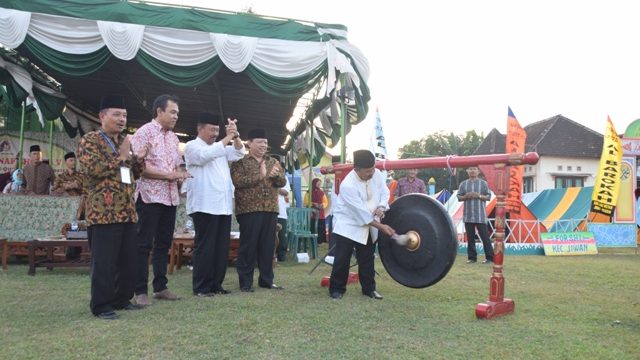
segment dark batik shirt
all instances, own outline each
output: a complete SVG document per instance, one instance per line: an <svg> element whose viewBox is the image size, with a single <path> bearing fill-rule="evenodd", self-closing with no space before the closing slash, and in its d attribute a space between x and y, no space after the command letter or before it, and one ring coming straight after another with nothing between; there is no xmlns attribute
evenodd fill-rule
<svg viewBox="0 0 640 360"><path fill-rule="evenodd" d="M235 196L235 211L236 215L255 212L268 212L279 213L278 193L278 189L286 184L284 173L274 177L260 177L260 163L250 155L246 155L244 158L231 164L231 174L233 183L235 187L234 198ZM266 163L266 172L268 174L278 161L266 155L262 158Z"/></svg>
<svg viewBox="0 0 640 360"><path fill-rule="evenodd" d="M85 216L88 225L133 222L138 220L135 208L134 196L135 190L134 174L138 174L141 170L141 163L135 159L131 161L127 161L123 164L118 158L119 154L116 154L98 130L86 134L82 139L79 146L79 159L85 180L85 190L86 198L85 202L86 210ZM121 166L128 166L132 169L131 179L132 184L126 184L121 181ZM117 150L126 136L118 135L113 141Z"/></svg>
<svg viewBox="0 0 640 360"><path fill-rule="evenodd" d="M81 173L77 171L70 173L67 169L61 174L59 174L56 178L54 186L52 190L52 194L57 195L61 195L78 196L82 195L83 177Z"/></svg>

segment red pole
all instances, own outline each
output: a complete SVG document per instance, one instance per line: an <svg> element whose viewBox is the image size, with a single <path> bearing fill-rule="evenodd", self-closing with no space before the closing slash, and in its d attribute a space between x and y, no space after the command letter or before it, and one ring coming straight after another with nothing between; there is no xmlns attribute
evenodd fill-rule
<svg viewBox="0 0 640 360"><path fill-rule="evenodd" d="M494 169L495 177L493 190L496 196L495 226L494 239L494 259L492 275L490 279L489 300L486 302L477 304L475 312L477 318L489 319L514 312L515 304L512 299L504 298L505 279L503 275L505 224L505 215L506 195L508 190L509 170L505 164L495 164Z"/></svg>

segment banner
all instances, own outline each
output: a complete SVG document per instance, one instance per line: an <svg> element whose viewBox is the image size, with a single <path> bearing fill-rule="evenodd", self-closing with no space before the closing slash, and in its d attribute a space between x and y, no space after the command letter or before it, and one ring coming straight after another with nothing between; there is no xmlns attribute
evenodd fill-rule
<svg viewBox="0 0 640 360"><path fill-rule="evenodd" d="M10 172L16 169L17 155L20 150L19 147L20 142L18 137L4 133L0 133L0 174ZM48 144L41 142L41 141L25 137L23 146L26 150L23 156L22 168L29 163L29 154L28 150L31 145L40 145L43 150L43 159L48 160L50 165L57 174L61 172L65 169L64 160L64 155L67 151L57 144L54 144L52 156L48 154Z"/></svg>
<svg viewBox="0 0 640 360"><path fill-rule="evenodd" d="M594 255L598 253L595 239L593 232L575 232L561 233L552 232L548 233L541 233L540 237L544 247L545 256L572 255Z"/></svg>
<svg viewBox="0 0 640 360"><path fill-rule="evenodd" d="M520 214L521 207L523 175L524 171L524 166L520 165L521 166L511 166L509 170L509 186L506 201L506 211L511 213ZM505 148L507 153L525 153L525 144L527 135L524 129L520 125L509 106L508 111L506 146Z"/></svg>
<svg viewBox="0 0 640 360"><path fill-rule="evenodd" d="M636 223L636 200L635 196L636 184L636 158L626 156L622 158L621 166L620 189L614 213L613 221L616 223Z"/></svg>
<svg viewBox="0 0 640 360"><path fill-rule="evenodd" d="M610 222L618 198L620 187L621 166L622 156L622 144L609 117L608 119L603 141L603 148L601 156L600 163L593 190L591 207L588 219L592 222L599 222L603 223Z"/></svg>
<svg viewBox="0 0 640 360"><path fill-rule="evenodd" d="M387 159L387 150L380 115L378 109L376 109L376 121L374 127L374 133L371 139L370 145L370 149L374 154L377 160L383 160Z"/></svg>

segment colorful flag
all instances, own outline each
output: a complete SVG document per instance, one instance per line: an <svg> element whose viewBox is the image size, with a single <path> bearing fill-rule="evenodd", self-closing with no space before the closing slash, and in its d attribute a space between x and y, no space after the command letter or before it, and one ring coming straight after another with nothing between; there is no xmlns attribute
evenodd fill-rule
<svg viewBox="0 0 640 360"><path fill-rule="evenodd" d="M522 190L524 167L520 165L518 166L511 166L509 170L509 185L506 202L506 210L511 213L520 214L522 194ZM508 111L507 129L506 144L506 153L524 153L526 140L527 135L525 131L520 125L509 106Z"/></svg>
<svg viewBox="0 0 640 360"><path fill-rule="evenodd" d="M621 141L616 132L614 126L609 117L607 118L607 126L605 131L599 169L596 178L593 191L591 208L588 219L592 222L610 222L616 205L620 189L621 164L623 154Z"/></svg>

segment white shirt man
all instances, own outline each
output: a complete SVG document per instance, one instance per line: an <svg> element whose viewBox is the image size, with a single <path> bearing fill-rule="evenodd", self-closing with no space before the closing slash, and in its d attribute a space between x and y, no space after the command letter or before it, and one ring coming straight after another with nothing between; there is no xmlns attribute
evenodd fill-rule
<svg viewBox="0 0 640 360"><path fill-rule="evenodd" d="M355 246L359 277L363 295L376 299L382 299L381 295L376 291L374 261L374 243L377 239L377 230L383 231L386 235L390 236L394 234L395 230L389 226L380 222L388 208L389 191L386 185L386 178L379 170L375 169L375 156L369 150L359 150L354 153L354 169L341 181L337 204L333 210L333 226L332 241L335 245L335 255L329 289L330 296L334 299L340 299L346 291L347 278L350 265L349 262Z"/></svg>
<svg viewBox="0 0 640 360"><path fill-rule="evenodd" d="M238 135L235 120L228 120L226 127L226 137L215 143L219 133L219 117L212 114L202 113L198 122L198 137L186 144L185 157L188 172L192 177L188 179L186 187L187 197L187 212L193 219L195 231L193 262L193 294L197 296L210 297L216 294L227 294L230 293L221 286L226 274L231 225L231 216L233 212L233 201L234 188L230 174L229 162L236 161L244 157L244 147Z"/></svg>

